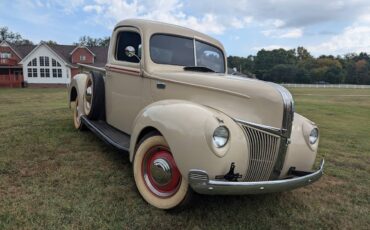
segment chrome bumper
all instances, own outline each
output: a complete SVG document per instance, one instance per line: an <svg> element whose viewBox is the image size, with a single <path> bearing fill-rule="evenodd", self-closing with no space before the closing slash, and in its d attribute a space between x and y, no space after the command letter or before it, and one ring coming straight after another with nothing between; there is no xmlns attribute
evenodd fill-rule
<svg viewBox="0 0 370 230"><path fill-rule="evenodd" d="M253 194L257 194L279 192L293 189L308 185L316 181L323 175L324 163L324 159L323 159L318 170L310 174L304 176L287 179L269 181L247 182L233 182L229 181L209 180L208 174L204 171L200 170L190 170L188 177L189 183L193 190L201 194L218 195L234 195Z"/></svg>

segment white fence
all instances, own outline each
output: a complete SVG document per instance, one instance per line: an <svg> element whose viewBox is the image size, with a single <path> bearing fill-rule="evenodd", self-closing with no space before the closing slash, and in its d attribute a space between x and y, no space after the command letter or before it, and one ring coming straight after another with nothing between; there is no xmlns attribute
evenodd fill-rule
<svg viewBox="0 0 370 230"><path fill-rule="evenodd" d="M359 89L370 89L370 85L361 85L343 84L281 84L285 87L290 87L295 88L293 87L304 88L342 88Z"/></svg>

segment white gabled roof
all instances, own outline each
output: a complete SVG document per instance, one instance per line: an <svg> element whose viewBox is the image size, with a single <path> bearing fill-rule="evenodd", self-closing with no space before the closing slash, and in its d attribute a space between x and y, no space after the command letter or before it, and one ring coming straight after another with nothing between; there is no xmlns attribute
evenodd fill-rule
<svg viewBox="0 0 370 230"><path fill-rule="evenodd" d="M24 64L24 60L28 59L39 47L44 46L52 53L60 59L65 65L69 65L69 63L68 63L57 53L45 43L43 42L42 42L38 45L27 55L18 63L23 64Z"/></svg>

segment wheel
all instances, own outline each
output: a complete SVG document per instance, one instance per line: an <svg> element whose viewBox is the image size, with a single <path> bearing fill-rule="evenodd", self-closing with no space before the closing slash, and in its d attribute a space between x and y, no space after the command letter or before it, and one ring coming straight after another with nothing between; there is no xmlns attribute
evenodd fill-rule
<svg viewBox="0 0 370 230"><path fill-rule="evenodd" d="M84 104L83 106L85 115L91 120L93 120L102 119L105 114L105 93L104 82L103 78L100 73L92 72L87 76L85 87L83 99Z"/></svg>
<svg viewBox="0 0 370 230"><path fill-rule="evenodd" d="M163 136L157 134L145 136L140 142L135 155L133 167L135 181L138 189L143 198L150 204L160 209L173 209L184 205L189 202L192 192L186 179L181 174L177 167L169 147Z"/></svg>
<svg viewBox="0 0 370 230"><path fill-rule="evenodd" d="M80 110L79 106L78 97L77 97L75 102L74 104L73 113L74 127L78 130L85 130L86 127L85 126L81 121L81 118L80 114L81 114L79 110Z"/></svg>

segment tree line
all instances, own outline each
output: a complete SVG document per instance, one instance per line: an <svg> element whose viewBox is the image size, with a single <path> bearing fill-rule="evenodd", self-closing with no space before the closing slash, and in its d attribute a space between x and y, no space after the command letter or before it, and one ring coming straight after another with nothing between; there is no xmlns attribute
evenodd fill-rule
<svg viewBox="0 0 370 230"><path fill-rule="evenodd" d="M256 78L263 80L281 83L318 83L324 84L328 83L333 84L370 84L370 57L365 51L358 54L354 53L347 54L343 56L323 55L314 58L305 47L299 47L296 49L287 50L283 49L275 49L270 51L262 49L255 55L249 55L248 57L228 56L228 64L231 68L235 67L241 72L247 75L255 75Z"/></svg>

